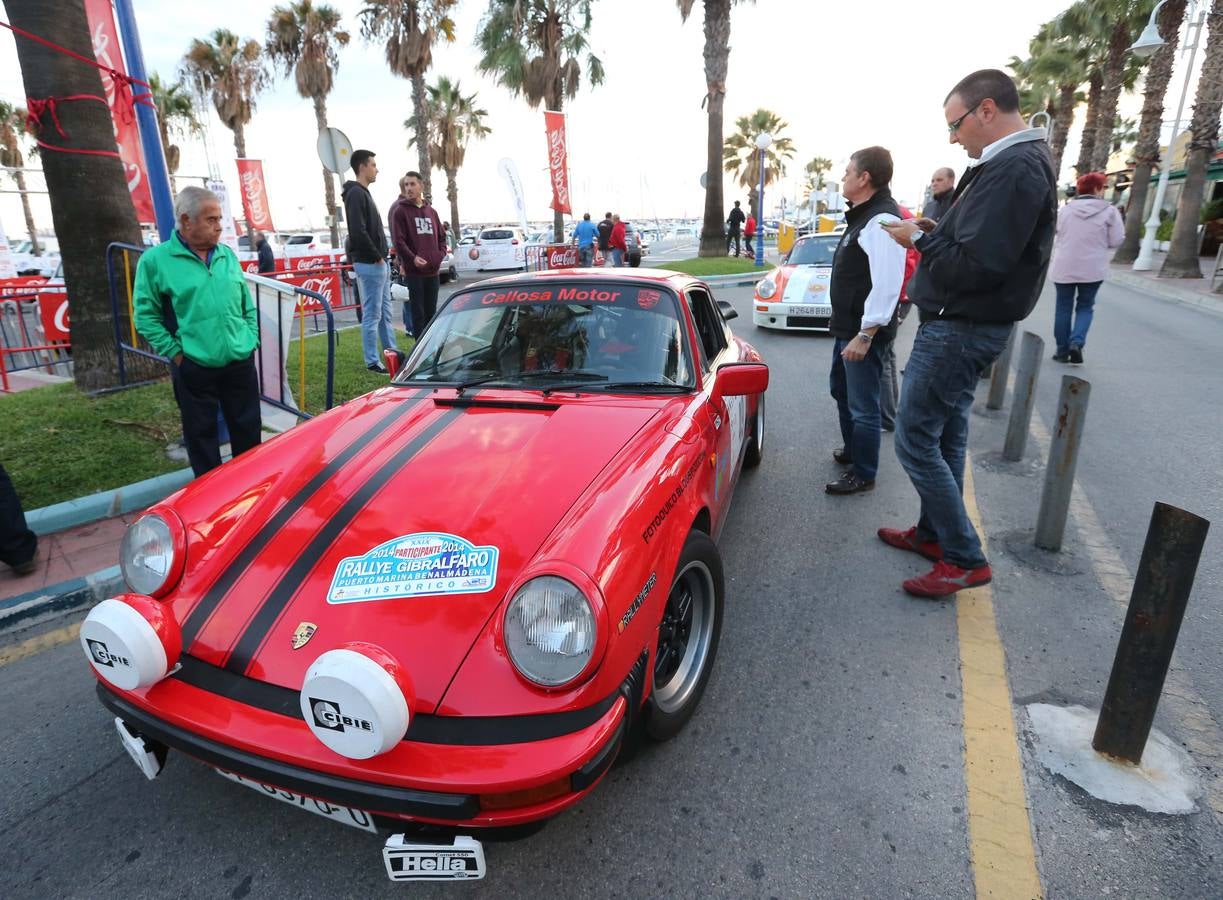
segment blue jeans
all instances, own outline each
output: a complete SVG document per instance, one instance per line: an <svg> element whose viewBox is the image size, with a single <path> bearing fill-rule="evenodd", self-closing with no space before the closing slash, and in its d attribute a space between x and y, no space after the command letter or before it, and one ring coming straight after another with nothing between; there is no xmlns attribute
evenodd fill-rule
<svg viewBox="0 0 1223 900"><path fill-rule="evenodd" d="M389 268L386 262L372 263L354 262L353 269L359 284L363 311L361 327L363 352L366 365L382 364L378 354L378 342L381 341L383 349L396 349L392 329L393 311L390 290Z"/></svg>
<svg viewBox="0 0 1223 900"><path fill-rule="evenodd" d="M611 265L615 267L624 267L624 251L617 248L611 248L609 252L610 252Z"/></svg>
<svg viewBox="0 0 1223 900"><path fill-rule="evenodd" d="M1058 354L1064 353L1072 346L1084 348L1087 334L1093 319L1095 299L1102 282L1088 283L1056 283L1055 340ZM1077 290L1077 304L1074 298ZM1074 321L1072 326L1072 307Z"/></svg>
<svg viewBox="0 0 1223 900"><path fill-rule="evenodd" d="M860 361L845 362L840 354L850 341L836 338L833 345L833 357L830 375L830 391L837 404L844 449L853 457L853 472L864 481L875 481L878 468L881 436L880 390L882 370L882 348L872 342L865 357Z"/></svg>
<svg viewBox="0 0 1223 900"><path fill-rule="evenodd" d="M579 261L581 267L588 268L593 265L594 253L594 249L593 245L579 246Z"/></svg>
<svg viewBox="0 0 1223 900"><path fill-rule="evenodd" d="M912 481L922 503L916 538L923 541L938 540L947 562L963 568L975 568L986 564L979 538L965 510L962 494L970 411L981 373L1002 353L1014 325L1010 324L980 323L958 320L935 320L920 324L905 371L897 419L895 439L896 455Z"/></svg>

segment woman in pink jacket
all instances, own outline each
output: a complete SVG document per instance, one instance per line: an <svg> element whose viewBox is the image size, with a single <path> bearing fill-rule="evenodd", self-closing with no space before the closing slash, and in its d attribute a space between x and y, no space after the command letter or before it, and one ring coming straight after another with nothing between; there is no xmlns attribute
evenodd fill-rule
<svg viewBox="0 0 1223 900"><path fill-rule="evenodd" d="M1055 337L1056 345L1055 361L1078 364L1083 362L1082 352L1092 320L1096 295L1107 273L1112 250L1120 246L1124 236L1124 224L1118 211L1102 197L1107 183L1106 175L1096 172L1079 177L1076 184L1076 196L1060 210L1049 278L1054 282L1056 291Z"/></svg>

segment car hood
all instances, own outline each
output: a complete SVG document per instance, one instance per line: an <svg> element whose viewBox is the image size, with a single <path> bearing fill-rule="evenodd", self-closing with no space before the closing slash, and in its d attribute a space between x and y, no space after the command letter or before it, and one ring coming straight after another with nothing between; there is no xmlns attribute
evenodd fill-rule
<svg viewBox="0 0 1223 900"><path fill-rule="evenodd" d="M785 302L828 305L829 301L829 291L831 272L831 266L802 265L785 267L785 283L781 290L780 301Z"/></svg>
<svg viewBox="0 0 1223 900"><path fill-rule="evenodd" d="M349 404L345 414L312 422L236 460L194 486L174 506L189 525L188 546L209 539L216 545L188 555L188 570L173 600L189 654L235 673L298 690L308 667L322 652L356 641L377 644L396 658L410 675L418 711L434 710L475 639L550 532L599 473L663 405L590 398L542 400L539 393L488 392L482 396L457 398L452 390L432 392L390 388ZM205 516L199 513L209 495L239 498Z"/></svg>

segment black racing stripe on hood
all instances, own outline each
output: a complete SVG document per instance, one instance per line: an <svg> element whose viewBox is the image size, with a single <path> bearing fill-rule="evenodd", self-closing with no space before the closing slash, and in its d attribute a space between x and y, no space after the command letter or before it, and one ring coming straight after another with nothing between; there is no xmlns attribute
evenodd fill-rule
<svg viewBox="0 0 1223 900"><path fill-rule="evenodd" d="M240 674L245 673L275 624L315 565L362 509L426 446L466 411L460 409L448 409L379 468L377 472L346 500L344 504L315 535L306 548L282 576L268 597L260 607L233 648L224 667L229 671Z"/></svg>
<svg viewBox="0 0 1223 900"><path fill-rule="evenodd" d="M189 613L182 627L183 647L189 648L238 579L264 550L272 539L281 532L289 520L329 481L350 463L355 455L366 449L370 441L404 418L427 394L422 389L394 408L366 431L356 436L344 450L318 472L262 527Z"/></svg>

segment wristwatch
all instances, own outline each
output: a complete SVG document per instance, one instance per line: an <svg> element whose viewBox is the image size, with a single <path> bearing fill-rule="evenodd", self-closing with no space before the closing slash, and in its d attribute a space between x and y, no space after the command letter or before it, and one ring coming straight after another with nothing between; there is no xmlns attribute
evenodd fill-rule
<svg viewBox="0 0 1223 900"><path fill-rule="evenodd" d="M858 333L857 337L869 343L873 340L872 335L863 331Z"/></svg>

